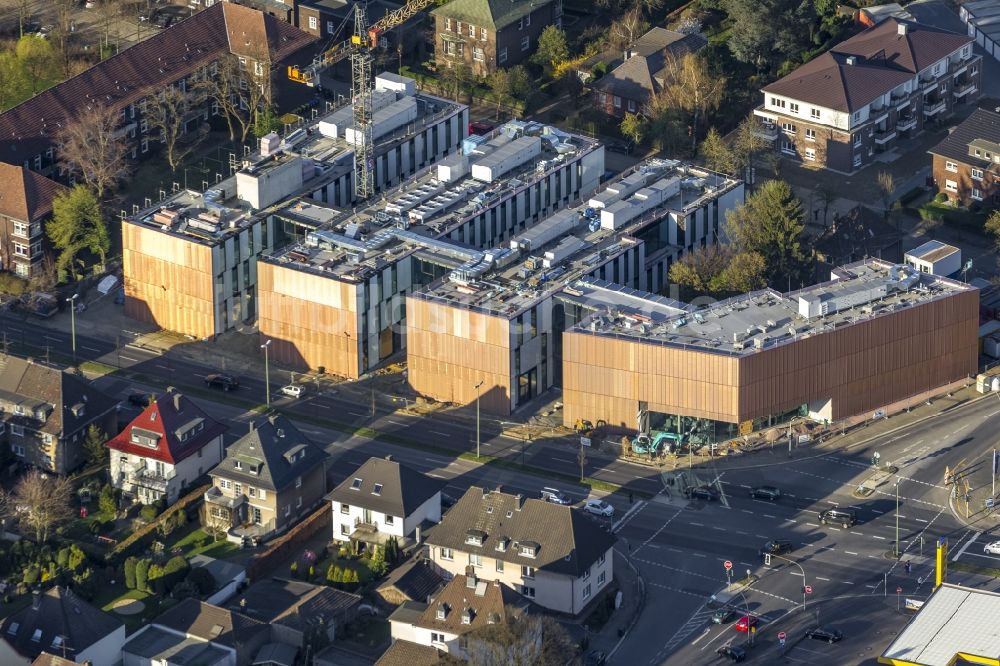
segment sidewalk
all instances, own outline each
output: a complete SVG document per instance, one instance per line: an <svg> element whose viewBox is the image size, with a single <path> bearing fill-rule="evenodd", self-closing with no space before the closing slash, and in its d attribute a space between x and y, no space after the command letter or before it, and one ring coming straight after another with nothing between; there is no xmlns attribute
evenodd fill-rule
<svg viewBox="0 0 1000 666"><path fill-rule="evenodd" d="M625 554L616 547L613 554L614 562L615 579L619 586L622 597L622 606L612 613L611 617L600 630L589 635L589 642L585 654L596 649L604 652L610 664L614 653L623 642L628 639L628 634L640 615L645 603L645 584L636 567L630 562Z"/></svg>

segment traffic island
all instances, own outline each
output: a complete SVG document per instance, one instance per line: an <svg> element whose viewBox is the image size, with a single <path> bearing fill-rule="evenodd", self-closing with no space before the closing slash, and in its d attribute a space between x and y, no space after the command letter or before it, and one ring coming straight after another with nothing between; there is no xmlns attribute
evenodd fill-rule
<svg viewBox="0 0 1000 666"><path fill-rule="evenodd" d="M855 497L862 498L868 497L874 493L877 488L885 484L892 476L898 472L898 466L889 466L878 470L872 474L860 484L852 493Z"/></svg>

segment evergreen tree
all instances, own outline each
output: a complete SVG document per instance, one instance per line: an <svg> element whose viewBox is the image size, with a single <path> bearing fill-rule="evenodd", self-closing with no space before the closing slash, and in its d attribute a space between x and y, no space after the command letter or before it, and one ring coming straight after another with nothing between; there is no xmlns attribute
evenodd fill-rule
<svg viewBox="0 0 1000 666"><path fill-rule="evenodd" d="M132 590L136 589L137 558L130 556L124 561L124 575L126 588Z"/></svg>
<svg viewBox="0 0 1000 666"><path fill-rule="evenodd" d="M784 290L797 283L806 268L806 257L804 249L805 218L801 202L795 196L787 182L777 180L766 181L756 192L746 198L746 202L727 214L727 234L742 252L755 252L764 258L767 280L774 287Z"/></svg>

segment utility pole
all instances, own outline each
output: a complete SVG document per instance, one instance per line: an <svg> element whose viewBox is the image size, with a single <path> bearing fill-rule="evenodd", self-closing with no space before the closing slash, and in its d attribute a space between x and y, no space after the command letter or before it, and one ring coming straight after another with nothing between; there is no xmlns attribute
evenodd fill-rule
<svg viewBox="0 0 1000 666"><path fill-rule="evenodd" d="M477 392L476 399L476 449L477 459L480 459L481 436L480 423L480 390L485 380L479 380L481 381L474 386Z"/></svg>
<svg viewBox="0 0 1000 666"><path fill-rule="evenodd" d="M71 312L71 342L73 359L75 363L77 357L76 342L75 319L75 302L79 295L80 294L75 294L71 297L65 300L70 304Z"/></svg>
<svg viewBox="0 0 1000 666"><path fill-rule="evenodd" d="M265 392L266 406L270 408L270 395L269 372L269 346L273 340L268 339L265 343L259 346L264 350L265 358Z"/></svg>
<svg viewBox="0 0 1000 666"><path fill-rule="evenodd" d="M898 558L900 556L899 547L899 512L898 514L899 506L899 486L900 480L897 476L895 487L896 491L895 527L894 556Z"/></svg>

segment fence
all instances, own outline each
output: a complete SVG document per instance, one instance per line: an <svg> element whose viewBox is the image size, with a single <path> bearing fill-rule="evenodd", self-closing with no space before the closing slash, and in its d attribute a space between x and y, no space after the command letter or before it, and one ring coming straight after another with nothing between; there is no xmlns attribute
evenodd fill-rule
<svg viewBox="0 0 1000 666"><path fill-rule="evenodd" d="M323 501L321 505L311 514L285 534L271 541L264 551L252 557L247 566L247 578L252 582L257 580L260 576L273 570L281 560L290 556L307 541L313 537L322 529L331 530L331 502Z"/></svg>

